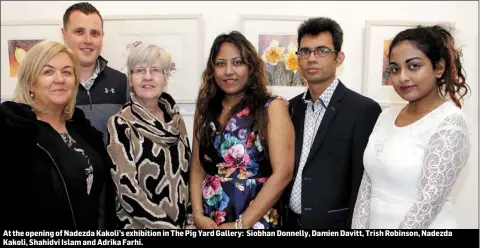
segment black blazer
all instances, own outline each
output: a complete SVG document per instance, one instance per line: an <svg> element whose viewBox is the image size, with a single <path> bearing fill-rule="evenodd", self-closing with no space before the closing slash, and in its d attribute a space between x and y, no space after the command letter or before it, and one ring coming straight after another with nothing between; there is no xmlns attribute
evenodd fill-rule
<svg viewBox="0 0 480 248"><path fill-rule="evenodd" d="M351 225L351 220L358 190L362 177L364 168L363 163L363 153L375 123L382 110L378 103L347 88L339 82L316 134L302 174L302 212L301 216L302 228L309 229L349 229ZM303 140L306 104L302 98L302 93L289 101L289 109L295 129L295 167L294 178L284 192L283 197L284 206L288 208L292 186L298 170Z"/></svg>
<svg viewBox="0 0 480 248"><path fill-rule="evenodd" d="M8 204L4 204L4 214L13 217L2 220L2 225L7 229L52 230L67 229L71 230L102 229L117 229L115 206L115 188L109 171L113 166L102 139L102 134L93 127L80 109L75 108L72 119L67 122L68 126L84 139L87 145L97 152L103 163L95 177L90 197L99 197L98 209L92 209L96 204L85 204L87 197L76 192L62 172L62 168L72 166L76 163L70 159L70 153L64 153L68 146L64 146L59 134L46 124L41 124L30 106L25 104L7 101L0 104L0 128L2 163L2 180L3 197L8 200ZM85 216L83 211L77 210L90 208L91 213ZM98 226L100 221L103 226Z"/></svg>

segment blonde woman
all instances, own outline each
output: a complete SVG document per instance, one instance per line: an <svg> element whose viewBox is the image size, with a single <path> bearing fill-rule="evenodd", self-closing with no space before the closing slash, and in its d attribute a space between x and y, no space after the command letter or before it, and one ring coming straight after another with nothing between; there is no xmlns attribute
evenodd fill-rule
<svg viewBox="0 0 480 248"><path fill-rule="evenodd" d="M75 99L79 83L78 60L75 54L63 44L52 41L44 41L31 48L21 63L14 100L1 103L0 114L0 135L2 139L2 161L6 164L2 168L3 199L7 200L8 204L3 204L5 213L10 217L2 219L2 224L9 229L98 229L99 217L109 213L114 213L114 209L100 213L100 207L105 201L100 194L108 181L108 156L102 142L102 134L91 126L81 110L75 107ZM113 196L108 202L113 204Z"/></svg>
<svg viewBox="0 0 480 248"><path fill-rule="evenodd" d="M108 124L109 141L107 147L109 153L114 163L114 167L111 172L117 191L117 195L120 205L116 212L121 223L120 228L149 229L160 229L185 228L194 223L189 217L191 212L189 193L188 171L191 157L191 152L184 121L178 106L170 95L163 91L168 79L170 63L166 52L158 46L142 43L132 49L127 60L128 78L131 89L131 101L123 106L121 111L109 119Z"/></svg>

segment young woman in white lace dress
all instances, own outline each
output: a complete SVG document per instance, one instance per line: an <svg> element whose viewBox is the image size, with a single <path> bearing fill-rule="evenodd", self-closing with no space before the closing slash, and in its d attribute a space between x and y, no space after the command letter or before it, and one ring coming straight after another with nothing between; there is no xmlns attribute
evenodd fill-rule
<svg viewBox="0 0 480 248"><path fill-rule="evenodd" d="M364 154L365 170L357 199L351 228L384 229L447 229L457 227L449 196L459 174L466 163L469 153L468 133L465 115L462 111L460 102L468 91L460 60L460 52L454 48L454 39L448 31L440 26L419 27L399 32L389 47L389 68L394 89L408 104L404 106L392 107L382 112L371 135Z"/></svg>

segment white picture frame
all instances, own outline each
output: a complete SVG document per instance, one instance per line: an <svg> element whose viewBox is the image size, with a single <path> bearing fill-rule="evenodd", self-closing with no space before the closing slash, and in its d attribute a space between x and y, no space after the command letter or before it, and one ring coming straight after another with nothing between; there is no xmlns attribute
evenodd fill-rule
<svg viewBox="0 0 480 248"><path fill-rule="evenodd" d="M376 101L384 108L392 106L405 105L407 102L400 97L389 83L388 74L383 72L383 68L385 68L386 58L387 60L389 42L400 32L409 28L413 28L419 25L429 26L434 25L441 25L450 28L456 25L453 23L441 22L409 21L393 21L371 20L366 20L365 25L364 61L364 76L362 84L362 94Z"/></svg>
<svg viewBox="0 0 480 248"><path fill-rule="evenodd" d="M175 70L170 79L166 87L165 92L170 93L177 103L182 104L189 104L196 103L196 100L201 81L201 76L204 59L203 56L203 18L201 14L181 14L177 15L158 15L136 16L108 16L104 17L104 29L105 31L102 55L109 61L108 65L127 74L126 65L128 53L127 48L127 44L136 41L148 42L164 48L170 54L175 65Z"/></svg>
<svg viewBox="0 0 480 248"><path fill-rule="evenodd" d="M259 53L260 58L264 56L260 50L264 50L259 46L260 37L277 36L295 36L294 40L296 43L297 31L298 28L301 23L311 17L308 16L280 16L258 15L241 15L240 20L241 25L240 32L252 43ZM286 86L268 85L269 91L276 95L279 95L289 100L298 95L305 92L307 88L306 85L302 86ZM286 44L280 45L285 51L286 54L288 49ZM265 68L267 75L268 73L267 62L265 62ZM297 44L294 45L298 47Z"/></svg>
<svg viewBox="0 0 480 248"><path fill-rule="evenodd" d="M167 52L171 55L176 68L166 87L166 92L172 95L176 102L180 104L195 104L200 85L202 69L204 65L203 50L203 16L199 14L181 14L177 15L156 15L134 16L103 16L104 33L103 46L101 54L108 62L108 66L121 71L127 73L125 66L128 54L125 47L129 39L135 41L150 42L165 48ZM17 78L10 76L9 54L8 50L9 40L53 40L64 43L61 31L63 25L61 20L57 21L45 20L46 21L14 22L2 21L1 27L2 31L1 42L2 55L1 60L2 62L1 100L12 100Z"/></svg>
<svg viewBox="0 0 480 248"><path fill-rule="evenodd" d="M42 40L52 40L64 43L61 32L62 21L51 21L48 20L44 21L1 21L1 35L0 39L1 55L0 59L1 63L1 82L0 95L1 101L12 100L14 96L14 92L17 82L18 71L20 62L25 54L33 45Z"/></svg>

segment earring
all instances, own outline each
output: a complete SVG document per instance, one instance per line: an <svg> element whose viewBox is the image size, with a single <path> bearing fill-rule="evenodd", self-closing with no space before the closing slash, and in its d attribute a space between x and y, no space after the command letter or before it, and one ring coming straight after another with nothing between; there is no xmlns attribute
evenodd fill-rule
<svg viewBox="0 0 480 248"><path fill-rule="evenodd" d="M36 96L35 95L34 93L30 91L30 96L32 99Z"/></svg>

